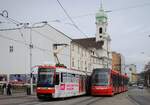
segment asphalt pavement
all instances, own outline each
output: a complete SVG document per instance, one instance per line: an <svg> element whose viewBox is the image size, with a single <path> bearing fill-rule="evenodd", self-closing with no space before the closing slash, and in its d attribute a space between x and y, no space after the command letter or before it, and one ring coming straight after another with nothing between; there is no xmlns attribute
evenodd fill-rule
<svg viewBox="0 0 150 105"><path fill-rule="evenodd" d="M130 99L131 98L137 105L150 105L150 89L149 88L139 89L138 87L134 87L134 88L128 91L128 95Z"/></svg>
<svg viewBox="0 0 150 105"><path fill-rule="evenodd" d="M44 101L42 101L38 100L35 94L33 95L26 95L26 93L15 93L10 96L4 95L0 95L0 105L149 105L150 101L150 91L146 89L139 89L136 87L131 87L128 92L126 92L114 95L113 97L103 96L94 97L92 96L82 96L69 98L63 99L55 99Z"/></svg>

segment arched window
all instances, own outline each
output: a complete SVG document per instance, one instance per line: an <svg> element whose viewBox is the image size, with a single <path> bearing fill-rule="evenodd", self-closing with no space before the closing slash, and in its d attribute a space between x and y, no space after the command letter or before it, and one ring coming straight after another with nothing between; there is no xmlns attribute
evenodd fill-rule
<svg viewBox="0 0 150 105"><path fill-rule="evenodd" d="M99 28L99 33L102 34L102 27Z"/></svg>

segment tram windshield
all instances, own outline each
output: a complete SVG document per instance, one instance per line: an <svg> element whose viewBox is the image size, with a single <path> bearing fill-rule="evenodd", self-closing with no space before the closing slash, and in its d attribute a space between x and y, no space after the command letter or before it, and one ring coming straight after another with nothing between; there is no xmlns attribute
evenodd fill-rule
<svg viewBox="0 0 150 105"><path fill-rule="evenodd" d="M108 85L109 81L108 83L109 79L109 74L108 70L99 70L97 69L93 71L92 78L92 85L97 86L104 86Z"/></svg>
<svg viewBox="0 0 150 105"><path fill-rule="evenodd" d="M46 68L39 68L38 73L38 80L37 85L39 86L43 86L47 87L50 86L54 86L54 69Z"/></svg>

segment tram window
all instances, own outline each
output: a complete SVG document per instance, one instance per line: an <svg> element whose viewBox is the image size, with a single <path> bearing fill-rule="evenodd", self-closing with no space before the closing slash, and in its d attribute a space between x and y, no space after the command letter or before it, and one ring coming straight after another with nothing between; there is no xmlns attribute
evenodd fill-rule
<svg viewBox="0 0 150 105"><path fill-rule="evenodd" d="M61 73L61 82L63 82L63 73Z"/></svg>
<svg viewBox="0 0 150 105"><path fill-rule="evenodd" d="M115 86L118 86L117 74L116 76L115 74Z"/></svg>
<svg viewBox="0 0 150 105"><path fill-rule="evenodd" d="M59 74L56 74L56 83L54 84L59 85Z"/></svg>
<svg viewBox="0 0 150 105"><path fill-rule="evenodd" d="M61 74L61 82L65 82L63 83L67 82L67 73L63 72Z"/></svg>
<svg viewBox="0 0 150 105"><path fill-rule="evenodd" d="M69 82L70 84L71 80L71 76L72 76L69 72L67 75L67 82Z"/></svg>
<svg viewBox="0 0 150 105"><path fill-rule="evenodd" d="M123 78L122 85L126 84L125 83L125 78L123 76L122 80Z"/></svg>
<svg viewBox="0 0 150 105"><path fill-rule="evenodd" d="M118 84L120 87L120 76L118 76Z"/></svg>
<svg viewBox="0 0 150 105"><path fill-rule="evenodd" d="M112 81L113 86L115 86L115 75L111 75Z"/></svg>
<svg viewBox="0 0 150 105"><path fill-rule="evenodd" d="M72 74L72 78L71 78L73 83L77 83L76 82L75 74Z"/></svg>
<svg viewBox="0 0 150 105"><path fill-rule="evenodd" d="M115 75L113 75L114 79L114 86L117 86L117 76Z"/></svg>
<svg viewBox="0 0 150 105"><path fill-rule="evenodd" d="M121 80L122 82L121 77L121 76L119 76L119 86L121 86Z"/></svg>
<svg viewBox="0 0 150 105"><path fill-rule="evenodd" d="M79 75L77 74L75 75L76 79L77 84L79 81Z"/></svg>
<svg viewBox="0 0 150 105"><path fill-rule="evenodd" d="M116 86L119 86L119 77L120 76L116 75Z"/></svg>

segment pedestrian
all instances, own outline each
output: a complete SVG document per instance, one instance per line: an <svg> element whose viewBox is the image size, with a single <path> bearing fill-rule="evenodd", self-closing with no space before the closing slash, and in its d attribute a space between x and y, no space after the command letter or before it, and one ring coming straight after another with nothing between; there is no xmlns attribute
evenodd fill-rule
<svg viewBox="0 0 150 105"><path fill-rule="evenodd" d="M11 89L12 87L10 83L8 83L7 86L7 95L11 95L12 93L11 94Z"/></svg>
<svg viewBox="0 0 150 105"><path fill-rule="evenodd" d="M7 94L6 93L6 84L5 82L2 86L3 91L3 95Z"/></svg>

